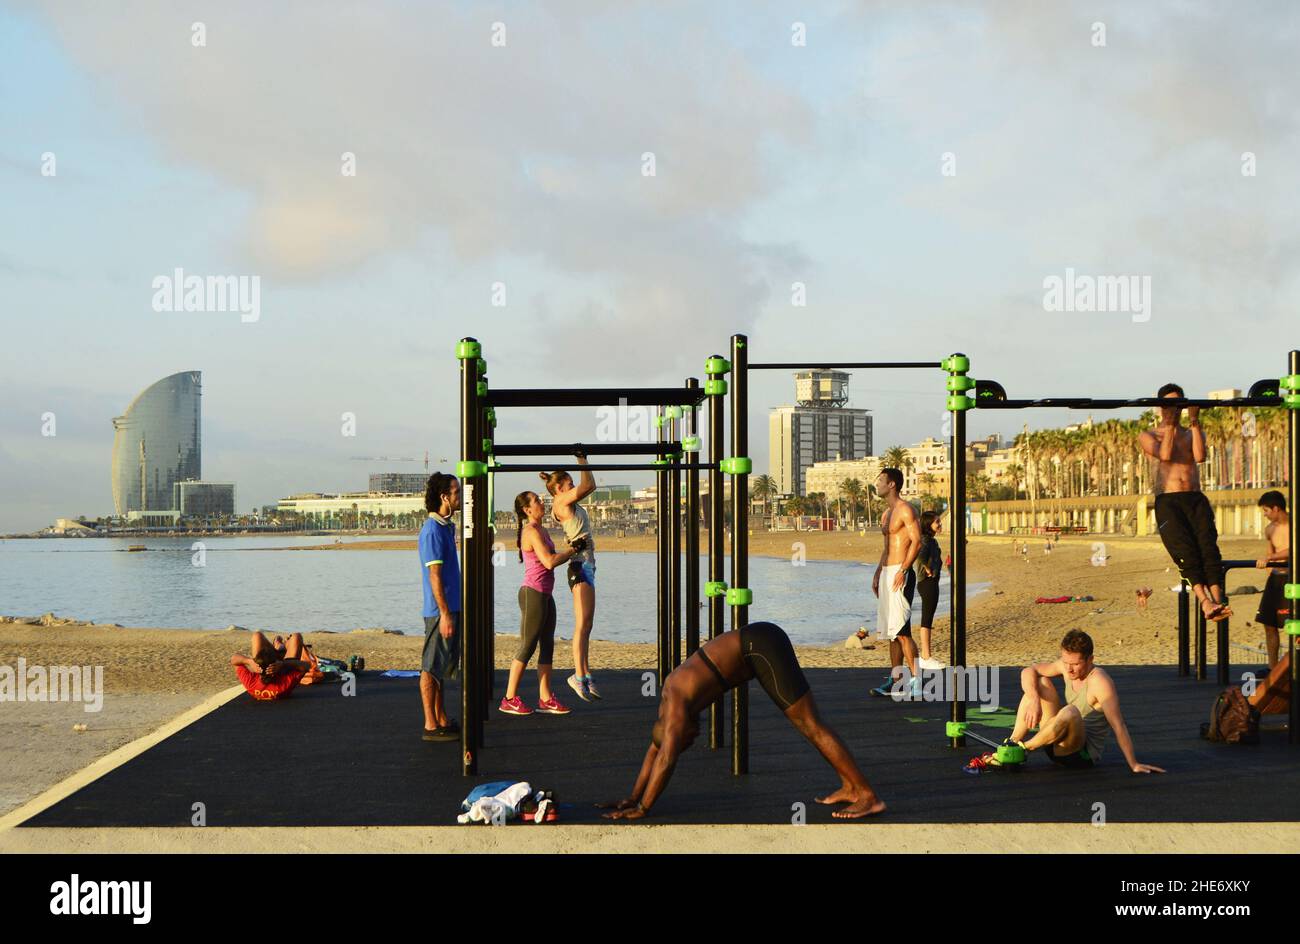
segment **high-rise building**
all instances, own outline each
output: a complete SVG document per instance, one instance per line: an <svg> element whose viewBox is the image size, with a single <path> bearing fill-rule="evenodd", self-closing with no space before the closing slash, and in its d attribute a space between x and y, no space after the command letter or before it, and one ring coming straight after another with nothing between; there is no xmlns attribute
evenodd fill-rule
<svg viewBox="0 0 1300 944"><path fill-rule="evenodd" d="M236 497L234 484L197 481L182 481L175 484L173 490L173 507L182 518L205 518L231 516L235 514Z"/></svg>
<svg viewBox="0 0 1300 944"><path fill-rule="evenodd" d="M806 472L815 462L862 459L872 453L872 417L867 409L849 408L848 373L834 370L813 370L795 373L795 405L774 408L769 415L769 472L780 494L806 495Z"/></svg>
<svg viewBox="0 0 1300 944"><path fill-rule="evenodd" d="M141 392L122 415L113 419L114 437L111 474L114 505L117 515L174 510L174 486L180 481L201 479L201 375L199 371L184 371L166 377Z"/></svg>
<svg viewBox="0 0 1300 944"><path fill-rule="evenodd" d="M416 473L387 472L383 473L370 473L369 478L369 491L376 493L404 494L425 492L429 477L428 473Z"/></svg>

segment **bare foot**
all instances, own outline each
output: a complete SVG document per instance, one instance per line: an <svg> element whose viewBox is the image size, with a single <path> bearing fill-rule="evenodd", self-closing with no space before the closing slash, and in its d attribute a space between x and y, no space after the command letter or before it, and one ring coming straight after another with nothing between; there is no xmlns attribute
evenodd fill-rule
<svg viewBox="0 0 1300 944"><path fill-rule="evenodd" d="M855 819L879 814L886 809L886 804L872 793L868 792L860 799L848 806L833 812L832 817L838 819Z"/></svg>
<svg viewBox="0 0 1300 944"><path fill-rule="evenodd" d="M842 785L839 789L824 797L814 798L817 803L826 805L851 802L858 798L859 794L854 789L847 785Z"/></svg>

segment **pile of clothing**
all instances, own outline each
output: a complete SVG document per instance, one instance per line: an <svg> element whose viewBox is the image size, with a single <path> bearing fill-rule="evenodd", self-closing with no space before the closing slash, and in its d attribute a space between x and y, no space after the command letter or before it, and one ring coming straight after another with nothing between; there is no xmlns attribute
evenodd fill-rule
<svg viewBox="0 0 1300 944"><path fill-rule="evenodd" d="M461 803L462 813L456 818L459 824L483 823L493 825L504 825L516 819L537 824L558 822L558 810L552 791L534 790L528 782L497 781L475 787Z"/></svg>

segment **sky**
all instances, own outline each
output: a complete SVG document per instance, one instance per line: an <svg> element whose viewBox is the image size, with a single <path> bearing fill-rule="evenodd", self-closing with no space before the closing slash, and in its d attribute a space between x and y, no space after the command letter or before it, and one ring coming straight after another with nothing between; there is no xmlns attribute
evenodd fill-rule
<svg viewBox="0 0 1300 944"><path fill-rule="evenodd" d="M1281 374L1298 341L1300 113L1296 103L1300 10L1291 2L892 3L462 2L8 2L0 11L0 533L30 531L67 516L111 514L111 422L144 387L177 370L203 371L204 478L237 483L241 511L296 492L364 489L370 471L421 471L422 465L353 459L415 455L445 469L458 457L457 339L481 340L493 387L679 385L742 332L754 360L935 360L958 350L1015 396L1144 396L1172 378L1194 395ZM851 404L874 410L876 452L944 433L942 372L856 372ZM261 295L256 321L233 311L156 311L154 280L177 270L204 276L257 276ZM1146 312L1046 310L1045 280L1068 273L1150 279ZM500 441L576 441L596 435L594 410L511 410L497 427ZM794 393L789 375L757 371L751 378L751 448L757 473L767 470L766 411ZM971 437L1079 420L1062 412L974 414ZM623 472L610 480L648 485L650 476Z"/></svg>

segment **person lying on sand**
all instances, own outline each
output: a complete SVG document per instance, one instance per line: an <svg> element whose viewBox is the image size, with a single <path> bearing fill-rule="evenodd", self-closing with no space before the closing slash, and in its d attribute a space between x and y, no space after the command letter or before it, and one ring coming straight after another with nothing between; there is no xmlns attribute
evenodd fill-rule
<svg viewBox="0 0 1300 944"><path fill-rule="evenodd" d="M1115 684L1107 672L1094 664L1092 639L1082 630L1070 630L1062 640L1059 661L1030 665L1022 671L1023 695L1018 708L1015 727L1009 741L1029 751L1044 749L1053 762L1068 769L1090 769L1100 760L1109 732L1114 730L1118 745L1133 773L1165 772L1162 768L1137 762L1132 741L1121 713ZM1063 677L1065 695L1064 706L1051 678Z"/></svg>
<svg viewBox="0 0 1300 944"><path fill-rule="evenodd" d="M840 788L816 801L823 804L849 804L831 814L838 819L858 818L880 813L887 807L874 792L841 739L819 717L813 696L785 631L770 622L759 622L722 634L695 651L664 681L658 719L652 730L652 739L630 797L600 807L613 810L605 818L631 820L645 817L669 782L680 754L693 743L699 732L699 714L724 693L754 678L794 725L818 750L840 777Z"/></svg>
<svg viewBox="0 0 1300 944"><path fill-rule="evenodd" d="M251 657L238 654L232 655L230 662L248 693L256 699L269 701L287 697L312 667L307 657L301 632L292 634L287 643L278 635L274 644L260 632L253 632L251 642Z"/></svg>

